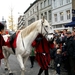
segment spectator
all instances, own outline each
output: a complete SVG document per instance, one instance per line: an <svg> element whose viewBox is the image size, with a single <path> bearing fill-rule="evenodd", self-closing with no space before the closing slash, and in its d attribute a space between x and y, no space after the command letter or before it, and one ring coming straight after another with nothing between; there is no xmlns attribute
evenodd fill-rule
<svg viewBox="0 0 75 75"><path fill-rule="evenodd" d="M74 40L70 31L68 31L67 34L67 39L65 43L65 47L67 56L66 65L68 73L68 75L75 75L75 40Z"/></svg>
<svg viewBox="0 0 75 75"><path fill-rule="evenodd" d="M35 48L32 48L30 56L31 67L29 68L33 68L35 59L35 50L34 52Z"/></svg>
<svg viewBox="0 0 75 75"><path fill-rule="evenodd" d="M56 75L60 75L60 70L62 58L61 50L59 49L57 49L55 56L55 63L56 71Z"/></svg>

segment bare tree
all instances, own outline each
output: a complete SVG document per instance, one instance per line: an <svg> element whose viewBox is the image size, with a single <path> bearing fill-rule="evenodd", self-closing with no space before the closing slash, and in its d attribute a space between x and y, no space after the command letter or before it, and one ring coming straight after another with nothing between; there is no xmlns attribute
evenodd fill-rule
<svg viewBox="0 0 75 75"><path fill-rule="evenodd" d="M10 14L8 18L9 26L9 28L13 31L14 30L13 27L13 8L11 6L10 13Z"/></svg>

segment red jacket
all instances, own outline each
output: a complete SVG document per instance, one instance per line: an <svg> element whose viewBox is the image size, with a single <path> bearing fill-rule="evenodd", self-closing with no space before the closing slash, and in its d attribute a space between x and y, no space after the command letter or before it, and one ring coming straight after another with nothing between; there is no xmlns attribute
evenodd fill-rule
<svg viewBox="0 0 75 75"><path fill-rule="evenodd" d="M33 41L32 46L35 47L36 47L36 59L41 68L45 70L46 69L47 69L51 59L50 56L50 55L49 47L47 39L40 34L39 34L35 40Z"/></svg>
<svg viewBox="0 0 75 75"><path fill-rule="evenodd" d="M2 51L2 46L5 45L5 42L1 34L0 35L0 59L4 58Z"/></svg>

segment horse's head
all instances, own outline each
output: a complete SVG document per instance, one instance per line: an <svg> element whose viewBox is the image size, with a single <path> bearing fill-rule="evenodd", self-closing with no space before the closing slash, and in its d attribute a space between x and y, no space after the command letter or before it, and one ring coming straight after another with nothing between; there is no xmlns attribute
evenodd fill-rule
<svg viewBox="0 0 75 75"><path fill-rule="evenodd" d="M52 28L49 24L47 20L43 18L41 21L40 29L40 33L44 35L44 36L47 35L45 36L49 35L49 38L52 38L53 36L52 32L53 34L53 29Z"/></svg>

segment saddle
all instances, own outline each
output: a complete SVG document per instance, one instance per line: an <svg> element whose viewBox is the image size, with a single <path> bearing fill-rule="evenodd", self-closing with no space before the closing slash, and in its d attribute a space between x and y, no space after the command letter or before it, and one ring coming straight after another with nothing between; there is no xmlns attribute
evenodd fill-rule
<svg viewBox="0 0 75 75"><path fill-rule="evenodd" d="M16 37L16 33L14 33L14 34L10 36L9 42L12 49L15 54L15 49L13 45L14 41L14 40Z"/></svg>
<svg viewBox="0 0 75 75"><path fill-rule="evenodd" d="M9 41L8 41L10 45L10 46L15 54L16 42L16 41L19 31L16 33L16 32L10 36Z"/></svg>

